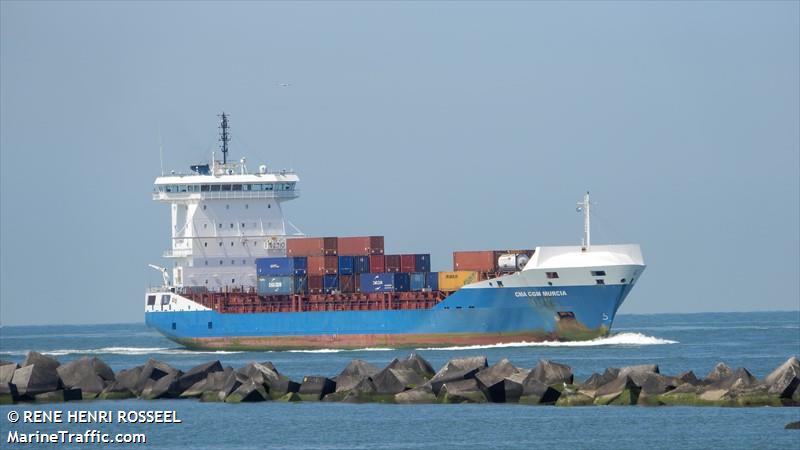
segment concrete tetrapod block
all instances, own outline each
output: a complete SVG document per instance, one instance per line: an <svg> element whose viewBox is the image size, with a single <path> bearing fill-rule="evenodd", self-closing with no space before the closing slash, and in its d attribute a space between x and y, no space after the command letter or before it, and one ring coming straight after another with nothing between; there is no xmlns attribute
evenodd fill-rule
<svg viewBox="0 0 800 450"><path fill-rule="evenodd" d="M220 362L221 361L215 360L195 366L185 373L180 376L178 380L179 387L178 388L182 393L198 382L207 378L210 373L220 372L224 371Z"/></svg>
<svg viewBox="0 0 800 450"><path fill-rule="evenodd" d="M176 372L167 374L157 379L149 379L139 396L140 398L149 400L161 398L178 398L181 393L179 381L180 373Z"/></svg>
<svg viewBox="0 0 800 450"><path fill-rule="evenodd" d="M14 373L20 366L15 363L10 363L6 364L0 365L0 384L7 383L11 383Z"/></svg>
<svg viewBox="0 0 800 450"><path fill-rule="evenodd" d="M475 374L475 378L484 392L489 401L497 403L503 403L507 401L507 390L511 392L511 398L515 397L514 392L520 391L516 398L518 400L521 393L521 384L507 379L509 377L519 372L519 369L512 364L507 359L503 359L494 365ZM519 389L515 388L519 385Z"/></svg>
<svg viewBox="0 0 800 450"><path fill-rule="evenodd" d="M84 357L59 366L56 370L65 388L75 388L80 389L84 398L91 399L96 397L105 390L106 386L115 380L115 375L108 365L101 360L95 357Z"/></svg>
<svg viewBox="0 0 800 450"><path fill-rule="evenodd" d="M721 389L728 390L726 389L736 388L738 389L752 387L758 384L758 380L745 368L738 368L729 375L709 383L707 387L709 389Z"/></svg>
<svg viewBox="0 0 800 450"><path fill-rule="evenodd" d="M154 359L149 359L142 369L133 390L138 395L140 395L146 385L152 380L157 380L169 374L176 374L176 379L182 374L179 370L174 368L168 364Z"/></svg>
<svg viewBox="0 0 800 450"><path fill-rule="evenodd" d="M80 389L71 389L60 389L53 391L35 395L34 400L38 403L50 403L82 400L84 398Z"/></svg>
<svg viewBox="0 0 800 450"><path fill-rule="evenodd" d="M573 384L574 377L570 366L554 362L548 360L540 359L532 372L532 376L537 380L545 384L549 385L560 384L558 385L568 384L566 385Z"/></svg>
<svg viewBox="0 0 800 450"><path fill-rule="evenodd" d="M35 364L40 366L49 370L55 370L60 364L56 359L42 354L34 351L30 351L27 355L21 366L23 367L33 365Z"/></svg>
<svg viewBox="0 0 800 450"><path fill-rule="evenodd" d="M697 378L693 371L689 370L678 375L677 378L680 382L689 384L693 385L697 385L701 384L701 380Z"/></svg>
<svg viewBox="0 0 800 450"><path fill-rule="evenodd" d="M305 376L298 392L298 394L303 401L319 401L326 395L335 392L336 387L336 383L332 380L326 377L320 376Z"/></svg>
<svg viewBox="0 0 800 450"><path fill-rule="evenodd" d="M183 391L180 395L181 398L194 398L201 397L206 392L214 392L215 394L223 389L226 381L233 371L233 368L227 368L220 371L208 373L205 379L200 380L193 385Z"/></svg>
<svg viewBox="0 0 800 450"><path fill-rule="evenodd" d="M622 375L616 379L598 388L595 392L595 398L594 403L598 405L633 405L637 403L641 388L634 383L630 376Z"/></svg>
<svg viewBox="0 0 800 450"><path fill-rule="evenodd" d="M19 397L17 390L15 385L11 383L0 383L0 405L14 404Z"/></svg>
<svg viewBox="0 0 800 450"><path fill-rule="evenodd" d="M411 389L426 383L425 379L415 371L410 369L393 369L388 367L371 377L376 389L376 394L389 394L393 395L408 389Z"/></svg>
<svg viewBox="0 0 800 450"><path fill-rule="evenodd" d="M542 382L537 379L541 376L531 371L521 383L522 391L517 402L525 404L555 404L559 399L561 392Z"/></svg>
<svg viewBox="0 0 800 450"><path fill-rule="evenodd" d="M134 397L137 395L136 386L140 378L144 366L137 366L130 369L122 370L116 374L114 381L109 383L103 391L97 397L101 399L121 399Z"/></svg>
<svg viewBox="0 0 800 450"><path fill-rule="evenodd" d="M787 399L791 399L800 388L800 361L797 357L792 357L765 377L764 382L769 388L769 393L777 395L781 398ZM2 377L0 377L0 382L2 381Z"/></svg>
<svg viewBox="0 0 800 450"><path fill-rule="evenodd" d="M373 365L364 361L356 359L351 361L335 379L336 383L336 392L347 391L351 389L361 382L365 378L370 377L378 373L380 369Z"/></svg>
<svg viewBox="0 0 800 450"><path fill-rule="evenodd" d="M606 384L616 379L619 375L620 369L616 368L606 368L603 374L593 374L581 384L581 391L593 392L601 386Z"/></svg>
<svg viewBox="0 0 800 450"><path fill-rule="evenodd" d="M437 402L437 397L434 393L429 383L397 394L394 397L395 403L406 404L412 404L435 403Z"/></svg>
<svg viewBox="0 0 800 450"><path fill-rule="evenodd" d="M32 400L35 395L56 390L62 386L56 370L57 367L49 364L41 365L36 364L24 366L14 371L12 382L15 386L19 396Z"/></svg>
<svg viewBox="0 0 800 450"><path fill-rule="evenodd" d="M703 381L707 384L727 378L733 374L733 370L728 366L724 363L721 362L716 365L712 371L708 373Z"/></svg>
<svg viewBox="0 0 800 450"><path fill-rule="evenodd" d="M439 393L437 396L437 400L442 403L484 403L488 401L486 396L474 378L455 381L451 381L443 384Z"/></svg>
<svg viewBox="0 0 800 450"><path fill-rule="evenodd" d="M627 366L619 369L618 376L623 376L628 375L648 373L660 373L659 366L656 364L644 364L640 365Z"/></svg>
<svg viewBox="0 0 800 450"><path fill-rule="evenodd" d="M242 384L225 398L225 402L230 403L253 402L259 402L264 401L269 397L263 385L251 379L250 380Z"/></svg>
<svg viewBox="0 0 800 450"><path fill-rule="evenodd" d="M394 369L406 369L415 371L417 374L426 379L430 379L435 375L435 371L428 361L415 353L411 353L409 356L401 360L395 359L386 367Z"/></svg>
<svg viewBox="0 0 800 450"><path fill-rule="evenodd" d="M449 361L429 380L434 393L438 396L441 388L444 383L451 381L456 381L473 378L478 371L485 369L488 365L487 360L485 356L480 356L476 357L458 358Z"/></svg>

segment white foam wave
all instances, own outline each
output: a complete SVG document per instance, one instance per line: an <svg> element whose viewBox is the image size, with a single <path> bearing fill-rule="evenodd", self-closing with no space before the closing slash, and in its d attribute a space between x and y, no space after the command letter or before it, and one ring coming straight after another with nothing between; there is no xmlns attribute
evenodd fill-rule
<svg viewBox="0 0 800 450"><path fill-rule="evenodd" d="M53 356L78 355L112 354L123 355L139 355L162 354L172 355L187 354L229 354L242 353L238 351L197 351L179 348L154 348L132 347L105 347L96 349L64 349L41 351L42 354ZM9 352L8 354L26 355L28 351L19 351L17 352Z"/></svg>
<svg viewBox="0 0 800 450"><path fill-rule="evenodd" d="M417 350L469 350L499 348L522 347L583 347L606 346L633 346L675 344L679 342L638 333L620 333L611 336L585 341L563 341L519 342L484 345L461 346L447 347L421 348Z"/></svg>

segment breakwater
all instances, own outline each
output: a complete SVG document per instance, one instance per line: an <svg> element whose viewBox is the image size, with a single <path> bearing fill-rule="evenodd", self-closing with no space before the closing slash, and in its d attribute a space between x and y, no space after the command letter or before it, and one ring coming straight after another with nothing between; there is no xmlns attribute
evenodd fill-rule
<svg viewBox="0 0 800 450"><path fill-rule="evenodd" d="M800 361L793 356L762 379L758 379L745 368L732 368L721 362L702 378L690 371L678 374L662 374L656 364L648 364L606 369L583 380L576 380L570 366L542 359L532 368L521 368L504 359L490 365L486 357L478 356L452 359L436 370L421 356L414 354L402 359L395 359L382 368L354 359L337 375L308 375L297 381L286 377L270 362L252 362L238 368L223 365L220 361L209 361L184 372L154 358L141 365L115 372L99 358L86 357L62 364L57 359L31 351L21 364L7 361L0 361L0 403L77 401L81 400L138 398L149 400L164 398L192 398L207 402L313 401L362 403L369 402L408 404L421 403L508 403L563 406L614 405L761 406L800 406Z"/></svg>

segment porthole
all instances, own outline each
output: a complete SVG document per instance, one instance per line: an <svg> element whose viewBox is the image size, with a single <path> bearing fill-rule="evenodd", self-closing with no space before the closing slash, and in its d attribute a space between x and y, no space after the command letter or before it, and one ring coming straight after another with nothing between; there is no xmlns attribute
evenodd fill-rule
<svg viewBox="0 0 800 450"><path fill-rule="evenodd" d="M624 278L620 280L620 283L623 283L623 285L626 281L626 279Z"/></svg>
<svg viewBox="0 0 800 450"><path fill-rule="evenodd" d="M207 247L208 245L208 243L206 242L204 242L204 247Z"/></svg>

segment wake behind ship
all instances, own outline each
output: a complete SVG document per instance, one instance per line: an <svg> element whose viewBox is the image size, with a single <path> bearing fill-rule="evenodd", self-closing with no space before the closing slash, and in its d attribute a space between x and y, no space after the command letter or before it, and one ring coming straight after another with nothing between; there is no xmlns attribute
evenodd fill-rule
<svg viewBox="0 0 800 450"><path fill-rule="evenodd" d="M229 137L227 117L223 112L221 124L222 160L191 167L192 173L156 177L153 199L171 204L171 247L162 255L171 261L171 270L152 264L163 275L163 284L145 294L145 322L174 341L193 349L270 350L330 348L407 347L429 347L551 340L586 340L609 334L616 312L645 268L639 245L590 245L590 204L588 192L578 205L584 216L584 238L581 246L542 246L531 249L510 249L453 252L453 271L432 272L430 254L386 254L383 236L307 238L283 216L281 203L298 198L298 175L288 170L272 171L262 164L255 172L249 172L244 159L230 163L227 158Z"/></svg>

